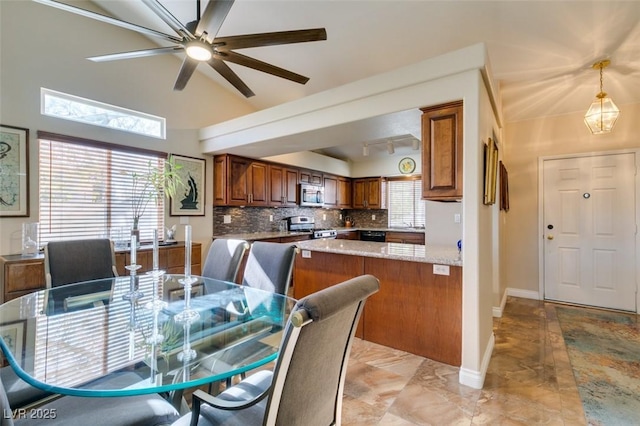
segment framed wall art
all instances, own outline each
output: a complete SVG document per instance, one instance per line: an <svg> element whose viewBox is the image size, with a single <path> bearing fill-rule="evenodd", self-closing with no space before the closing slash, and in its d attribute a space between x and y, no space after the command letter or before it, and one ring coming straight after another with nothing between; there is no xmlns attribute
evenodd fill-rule
<svg viewBox="0 0 640 426"><path fill-rule="evenodd" d="M0 324L0 335L13 356L18 362L22 362L22 358L24 354L25 325L26 321L17 321L8 323ZM0 350L0 364L3 366L7 364L7 360Z"/></svg>
<svg viewBox="0 0 640 426"><path fill-rule="evenodd" d="M483 203L486 205L491 205L495 203L496 199L496 187L498 163L498 150L495 141L489 137L488 142L485 146L485 174L484 199Z"/></svg>
<svg viewBox="0 0 640 426"><path fill-rule="evenodd" d="M173 155L175 164L181 166L177 172L180 176L184 185L170 201L170 216L205 216L205 191L206 161L203 159Z"/></svg>
<svg viewBox="0 0 640 426"><path fill-rule="evenodd" d="M28 149L29 129L4 125L0 125L0 217L25 217L29 216L29 190Z"/></svg>

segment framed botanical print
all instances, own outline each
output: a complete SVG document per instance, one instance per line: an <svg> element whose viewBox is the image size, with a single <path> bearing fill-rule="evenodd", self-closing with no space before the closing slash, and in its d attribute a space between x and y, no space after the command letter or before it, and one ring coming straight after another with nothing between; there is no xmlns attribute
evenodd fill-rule
<svg viewBox="0 0 640 426"><path fill-rule="evenodd" d="M0 125L0 217L25 217L29 216L29 177L28 162L29 160L28 151L29 129L4 125Z"/></svg>
<svg viewBox="0 0 640 426"><path fill-rule="evenodd" d="M25 326L26 321L19 321L1 324L0 325L0 336L3 340L6 347L18 362L22 362L22 358L24 354L24 340L26 331ZM4 366L8 363L0 351L0 365Z"/></svg>
<svg viewBox="0 0 640 426"><path fill-rule="evenodd" d="M176 173L181 177L184 186L176 192L176 195L170 199L170 216L205 216L205 187L206 161L202 159L176 155L172 155L176 165L180 166Z"/></svg>

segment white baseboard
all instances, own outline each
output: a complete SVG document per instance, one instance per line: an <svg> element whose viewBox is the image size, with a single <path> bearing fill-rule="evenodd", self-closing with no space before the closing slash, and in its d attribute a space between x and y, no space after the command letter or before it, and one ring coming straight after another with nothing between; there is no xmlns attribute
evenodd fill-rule
<svg viewBox="0 0 640 426"><path fill-rule="evenodd" d="M507 296L511 296L524 298L537 300L541 300L539 292L535 291L519 289L511 288L507 288L504 292L502 297L501 302L499 307L493 307L492 310L493 317L499 318L503 316L502 315L507 300Z"/></svg>
<svg viewBox="0 0 640 426"><path fill-rule="evenodd" d="M476 389L482 389L489 364L495 343L495 335L492 333L483 357L480 371L476 371L460 367L459 378L459 383Z"/></svg>

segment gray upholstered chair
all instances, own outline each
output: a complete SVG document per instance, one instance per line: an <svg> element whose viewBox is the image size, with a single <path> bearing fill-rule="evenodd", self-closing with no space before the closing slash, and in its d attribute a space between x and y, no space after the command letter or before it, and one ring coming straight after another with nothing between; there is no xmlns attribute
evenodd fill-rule
<svg viewBox="0 0 640 426"><path fill-rule="evenodd" d="M379 289L379 281L371 275L363 275L327 288L301 299L296 305L285 327L279 355L273 372L262 370L214 397L200 390L193 392L192 413L183 416L173 426L200 425L288 425L341 425L342 397L348 359L354 334L362 311L367 298Z"/></svg>
<svg viewBox="0 0 640 426"><path fill-rule="evenodd" d="M246 264L244 269L242 285L244 285L269 291L280 294L287 294L291 280L294 262L297 251L296 245L291 244L257 241L252 244Z"/></svg>
<svg viewBox="0 0 640 426"><path fill-rule="evenodd" d="M108 239L85 239L83 240L53 241L48 243L44 248L45 266L45 279L47 288L73 283L118 276L116 268L114 247L112 242Z"/></svg>
<svg viewBox="0 0 640 426"><path fill-rule="evenodd" d="M29 419L29 409L22 416L18 416L15 421L11 418L12 410L3 382L0 378L0 412L4 414L0 420L0 426L43 424L49 425L82 426L89 424L93 426L131 426L138 425L153 426L168 425L179 418L179 413L171 404L156 394L122 397L109 397L105 398L93 397L79 397L63 396L38 407L40 413L48 413L54 418L46 419ZM118 377L105 379L121 381L132 384L141 379L133 373L124 373Z"/></svg>
<svg viewBox="0 0 640 426"><path fill-rule="evenodd" d="M210 247L206 258L204 264L202 272L202 276L225 281L235 282L245 251L249 248L249 244L245 240L231 239L226 239L218 238L213 241Z"/></svg>

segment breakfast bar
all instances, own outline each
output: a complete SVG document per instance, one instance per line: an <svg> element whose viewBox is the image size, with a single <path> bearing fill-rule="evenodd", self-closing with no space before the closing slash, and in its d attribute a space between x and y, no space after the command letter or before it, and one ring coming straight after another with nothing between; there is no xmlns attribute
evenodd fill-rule
<svg viewBox="0 0 640 426"><path fill-rule="evenodd" d="M297 242L300 249L294 265L294 297L299 298L346 279L363 274L372 274L380 280L380 291L369 299L363 313L356 335L363 339L456 366L461 365L462 327L462 261L456 247L370 242L350 240L323 239Z"/></svg>

